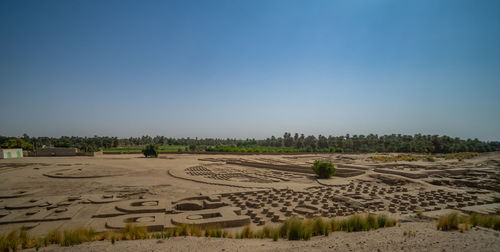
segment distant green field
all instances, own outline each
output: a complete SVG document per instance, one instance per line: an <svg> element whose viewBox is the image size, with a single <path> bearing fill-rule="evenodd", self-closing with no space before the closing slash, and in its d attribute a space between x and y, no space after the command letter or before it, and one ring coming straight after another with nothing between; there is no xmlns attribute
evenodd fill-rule
<svg viewBox="0 0 500 252"><path fill-rule="evenodd" d="M170 145L166 146L159 146L160 153L161 152L175 152L179 150L180 149L185 150L186 146L180 145ZM139 147L134 147L132 148L106 148L102 150L104 151L140 151L143 149Z"/></svg>

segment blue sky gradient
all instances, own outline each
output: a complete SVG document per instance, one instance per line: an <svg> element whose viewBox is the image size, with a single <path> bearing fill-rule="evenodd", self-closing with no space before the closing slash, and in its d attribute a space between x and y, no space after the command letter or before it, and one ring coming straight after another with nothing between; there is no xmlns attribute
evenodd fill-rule
<svg viewBox="0 0 500 252"><path fill-rule="evenodd" d="M0 135L16 136L25 133L35 136L92 135L128 136L161 135L172 137L213 137L262 138L288 131L322 135L413 133L446 135L487 140L500 140L500 14L500 1L423 0L335 1L105 1L0 1Z"/></svg>

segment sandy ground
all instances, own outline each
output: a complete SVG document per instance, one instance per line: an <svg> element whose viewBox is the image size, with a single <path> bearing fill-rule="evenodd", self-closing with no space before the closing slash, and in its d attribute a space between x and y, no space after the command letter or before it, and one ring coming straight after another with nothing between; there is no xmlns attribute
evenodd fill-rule
<svg viewBox="0 0 500 252"><path fill-rule="evenodd" d="M228 239L185 237L179 237L159 240L123 241L116 242L113 246L109 241L87 243L72 247L65 247L53 246L41 249L40 251L119 251L123 252L130 251L250 251L254 252L259 251L498 251L500 247L500 232L490 230L482 228L477 228L461 233L457 231L449 232L437 231L434 223L422 222L404 223L399 227L380 229L374 231L350 233L340 232L331 233L328 237L314 237L309 241L294 241L280 240L276 242L269 239ZM404 236L403 231L415 231L415 236Z"/></svg>
<svg viewBox="0 0 500 252"><path fill-rule="evenodd" d="M371 160L371 154L240 155L166 154L157 159L147 159L137 155L107 155L99 157L33 157L0 160L0 234L23 227L34 235L43 235L54 229L60 230L91 227L98 232L120 227L129 216L138 217L135 224L153 228L175 226L174 221L190 224L189 216L200 217L203 211L213 211L213 216L221 216L224 224L247 223L255 230L266 224L276 224L292 215L303 217L319 216L340 218L358 213L384 214L404 221L404 226L357 233L334 233L327 237L317 237L309 241L291 242L287 241L219 239L186 237L165 240L121 241L114 245L109 242L96 242L68 248L53 246L45 250L124 251L261 251L265 250L320 251L330 250L349 251L392 251L396 250L413 251L500 251L499 232L482 229L473 230L463 233L437 231L433 223L415 222L415 211L421 210L425 215L435 217L451 211L500 214L500 203L495 203L495 198L500 198L500 151L465 160L446 160L384 163ZM336 178L319 181L309 170L314 160L330 160L338 167ZM244 224L239 224L227 230L232 233L240 231ZM415 237L404 237L403 231L416 231ZM158 216L152 219L151 212ZM143 200L146 204L137 206Z"/></svg>

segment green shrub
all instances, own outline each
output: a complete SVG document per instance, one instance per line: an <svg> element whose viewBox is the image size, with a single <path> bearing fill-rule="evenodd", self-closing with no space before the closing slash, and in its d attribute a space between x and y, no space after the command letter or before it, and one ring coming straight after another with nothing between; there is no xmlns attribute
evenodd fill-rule
<svg viewBox="0 0 500 252"><path fill-rule="evenodd" d="M154 157L154 158L158 157L159 149L158 145L152 144L147 144L142 151L145 157Z"/></svg>
<svg viewBox="0 0 500 252"><path fill-rule="evenodd" d="M336 169L332 163L331 162L327 162L316 160L313 165L312 168L313 171L321 178L330 178L330 177L335 175Z"/></svg>

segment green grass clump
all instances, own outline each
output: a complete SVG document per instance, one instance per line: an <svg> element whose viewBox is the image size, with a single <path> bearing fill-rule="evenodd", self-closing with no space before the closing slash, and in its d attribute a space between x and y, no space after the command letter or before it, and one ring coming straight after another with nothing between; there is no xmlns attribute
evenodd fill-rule
<svg viewBox="0 0 500 252"><path fill-rule="evenodd" d="M240 235L242 239L243 238L253 238L253 232L250 226L248 225L249 226L245 226L242 231Z"/></svg>
<svg viewBox="0 0 500 252"><path fill-rule="evenodd" d="M5 236L1 236L0 239L0 250L3 251L10 251L8 250L17 251L19 248L20 250L20 245L21 241L19 238L18 231L16 230L14 230L10 232Z"/></svg>
<svg viewBox="0 0 500 252"><path fill-rule="evenodd" d="M286 221L282 224L279 231L280 235L280 237L287 238L289 239L287 240L309 240L312 235L312 229L311 225L305 225L305 222L297 217L292 217Z"/></svg>
<svg viewBox="0 0 500 252"><path fill-rule="evenodd" d="M201 231L200 227L196 226L190 226L190 232L192 236L201 237L202 235L202 229Z"/></svg>
<svg viewBox="0 0 500 252"><path fill-rule="evenodd" d="M490 228L495 230L500 231L500 216L498 215L486 215L474 214L470 216L470 224L473 226L479 226L487 228Z"/></svg>
<svg viewBox="0 0 500 252"><path fill-rule="evenodd" d="M84 242L88 242L93 240L97 237L93 229L89 228L81 228L79 229L74 230L68 231L70 230L65 230L63 236L63 241L61 245L66 246L72 246L80 244Z"/></svg>
<svg viewBox="0 0 500 252"><path fill-rule="evenodd" d="M438 230L446 231L453 230L458 230L458 213L452 213L442 217L438 220L437 227Z"/></svg>
<svg viewBox="0 0 500 252"><path fill-rule="evenodd" d="M328 223L325 222L322 218L318 217L314 219L311 222L306 224L311 226L312 234L313 236L317 236L322 235L328 236L329 232L329 228Z"/></svg>
<svg viewBox="0 0 500 252"><path fill-rule="evenodd" d="M354 215L346 219L339 220L335 219L330 220L329 225L331 231L344 231L349 232L368 231L372 229L376 229L386 227L392 227L396 225L396 220L391 219L384 215L379 215L377 216L370 214L366 215Z"/></svg>
<svg viewBox="0 0 500 252"><path fill-rule="evenodd" d="M144 227L139 227L128 223L122 231L122 238L125 240L130 240L145 239L149 237L149 235L146 228Z"/></svg>
<svg viewBox="0 0 500 252"><path fill-rule="evenodd" d="M374 216L376 215L370 214L369 213L366 217L366 222L367 222L366 224L368 225L369 229L375 229L379 228L378 219Z"/></svg>
<svg viewBox="0 0 500 252"><path fill-rule="evenodd" d="M63 237L60 231L58 230L53 230L48 233L44 239L44 245L46 246L49 244L61 244L63 241Z"/></svg>
<svg viewBox="0 0 500 252"><path fill-rule="evenodd" d="M219 226L206 226L203 232L198 226L188 225L184 224L171 229L149 235L146 228L127 224L123 230L97 233L91 228L82 228L74 230L66 230L62 232L58 230L54 230L50 232L45 236L39 237L33 237L24 229L12 231L6 235L0 235L0 252L7 251L16 251L20 249L33 248L39 249L43 246L47 246L51 244L58 244L62 246L72 246L91 241L100 240L109 240L113 245L116 241L123 240L127 240L146 239L150 238L161 239L179 236L200 236L223 238L233 238L233 236ZM377 216L369 214L367 215L356 215L342 220L317 218L304 220L297 217L290 218L279 226L265 226L261 229L256 231L252 230L250 226L245 226L240 233L236 233L234 237L239 239L248 238L267 238L276 241L280 238L291 240L308 240L313 236L327 235L333 231L345 231L349 232L362 231L384 227L390 227L395 225L396 221L383 215ZM498 216L478 216L471 217L469 221L475 225L483 226L498 229L500 222Z"/></svg>
<svg viewBox="0 0 500 252"><path fill-rule="evenodd" d="M204 233L205 237L225 238L226 238L230 235L229 234L226 230L224 230L219 226L206 226L205 229Z"/></svg>
<svg viewBox="0 0 500 252"><path fill-rule="evenodd" d="M262 229L253 232L253 238L258 238L262 239L267 238L271 238L276 241L279 237L279 229L274 227L271 227L266 225ZM242 238L240 234L238 232L239 238Z"/></svg>
<svg viewBox="0 0 500 252"><path fill-rule="evenodd" d="M176 236L189 236L191 235L190 231L190 227L186 224L182 224L182 225L176 227L175 230Z"/></svg>
<svg viewBox="0 0 500 252"><path fill-rule="evenodd" d="M376 217L379 224L379 227L394 227L396 225L397 221L395 219L387 218L388 217L384 215L380 215Z"/></svg>
<svg viewBox="0 0 500 252"><path fill-rule="evenodd" d="M454 230L459 230L462 232L468 230L469 226L477 227L477 226L494 229L495 230L500 231L500 216L498 215L471 214L470 216L461 216L456 213L452 213L442 217L438 219L437 228L439 230L445 231Z"/></svg>
<svg viewBox="0 0 500 252"><path fill-rule="evenodd" d="M363 218L359 215L354 215L350 217L349 217L346 222L346 231L349 232L365 231L370 230L370 227L368 223L366 218Z"/></svg>

